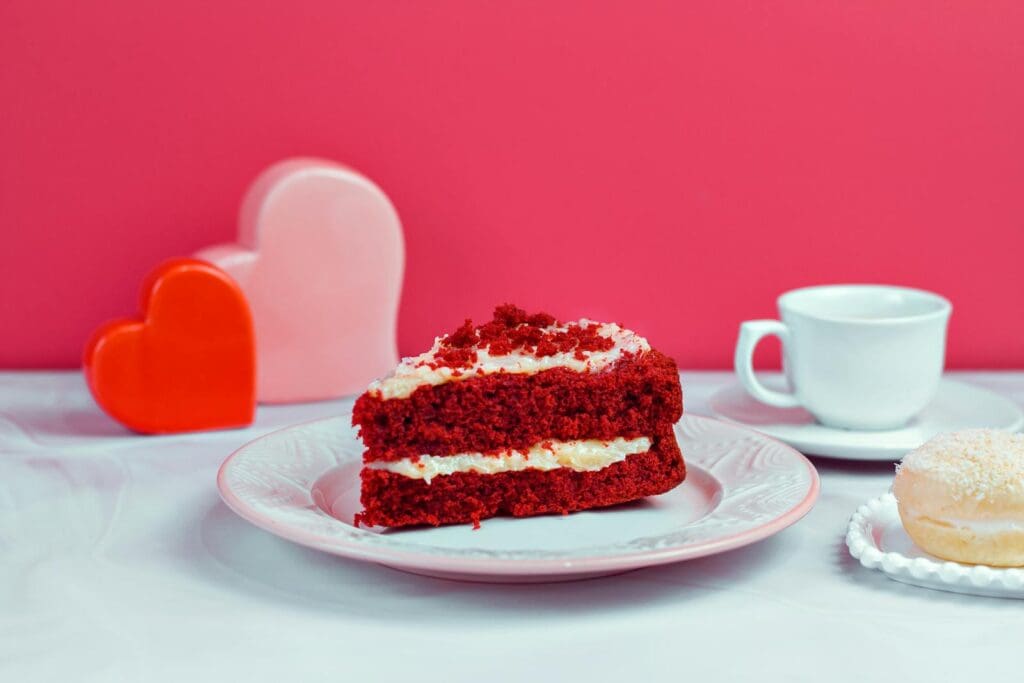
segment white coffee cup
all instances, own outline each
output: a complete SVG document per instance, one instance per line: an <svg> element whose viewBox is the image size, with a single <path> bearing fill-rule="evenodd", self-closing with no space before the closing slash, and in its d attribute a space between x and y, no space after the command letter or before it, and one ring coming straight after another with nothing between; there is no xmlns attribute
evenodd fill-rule
<svg viewBox="0 0 1024 683"><path fill-rule="evenodd" d="M792 290L780 296L777 302L781 320L750 320L741 324L734 360L735 370L747 393L763 403L780 407L804 407L823 425L854 430L881 430L902 427L932 400L943 372L947 325L952 309L950 302L939 295L922 290L882 285L829 285ZM783 365L792 393L770 390L759 382L753 370L753 352L758 342L766 335L778 335L783 345Z"/></svg>

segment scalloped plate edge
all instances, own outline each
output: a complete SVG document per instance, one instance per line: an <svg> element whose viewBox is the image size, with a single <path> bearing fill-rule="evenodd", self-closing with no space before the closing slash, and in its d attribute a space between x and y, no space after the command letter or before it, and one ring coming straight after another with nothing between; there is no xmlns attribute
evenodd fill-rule
<svg viewBox="0 0 1024 683"><path fill-rule="evenodd" d="M883 572L890 578L904 583L931 589L992 597L1024 599L1024 568L1003 568L984 565L969 565L928 557L912 558L898 552L884 550L879 544L874 530L892 530L898 528L899 533L906 534L898 517L895 497L890 492L870 500L860 506L851 518L846 537L846 543L850 553L866 568Z"/></svg>

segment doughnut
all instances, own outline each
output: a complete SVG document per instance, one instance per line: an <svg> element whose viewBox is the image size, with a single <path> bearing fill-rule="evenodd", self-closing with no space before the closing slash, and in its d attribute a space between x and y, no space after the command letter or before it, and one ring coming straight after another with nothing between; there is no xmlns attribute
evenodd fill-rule
<svg viewBox="0 0 1024 683"><path fill-rule="evenodd" d="M909 536L920 548L937 557L958 562L1006 567L1024 565L1024 435L983 429L974 429L939 435L907 454L898 466L893 489L902 523Z"/></svg>

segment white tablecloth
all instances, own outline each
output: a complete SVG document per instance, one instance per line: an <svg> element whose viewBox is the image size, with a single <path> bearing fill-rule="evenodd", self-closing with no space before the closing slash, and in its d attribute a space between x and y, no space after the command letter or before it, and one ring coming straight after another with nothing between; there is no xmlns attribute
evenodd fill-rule
<svg viewBox="0 0 1024 683"><path fill-rule="evenodd" d="M236 447L275 428L344 411L351 401L260 408L255 426L244 430L162 437L131 436L94 406L78 373L0 373L0 681L400 681L573 681L816 680L957 680L985 670L992 680L1023 680L1024 602L964 596L905 586L860 567L848 554L843 539L849 515L865 500L888 489L893 465L815 460L823 480L820 501L802 522L767 541L719 556L584 582L538 585L485 585L424 578L307 550L250 526L221 504L214 485L217 466ZM687 412L706 413L708 396L731 379L727 373L683 373ZM967 373L957 376L1024 401L1024 373Z"/></svg>

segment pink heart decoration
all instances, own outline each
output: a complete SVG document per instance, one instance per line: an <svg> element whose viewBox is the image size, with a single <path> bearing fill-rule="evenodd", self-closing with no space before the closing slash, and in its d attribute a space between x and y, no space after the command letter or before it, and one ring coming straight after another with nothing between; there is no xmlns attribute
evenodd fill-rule
<svg viewBox="0 0 1024 683"><path fill-rule="evenodd" d="M241 205L238 243L207 247L195 256L214 263L237 280L249 301L255 323L257 354L257 395L260 402L275 403L321 400L361 392L372 379L384 375L397 364L396 321L404 264L404 246L399 216L382 190L366 177L342 165L320 159L292 159L275 164L261 174L249 189Z"/></svg>

